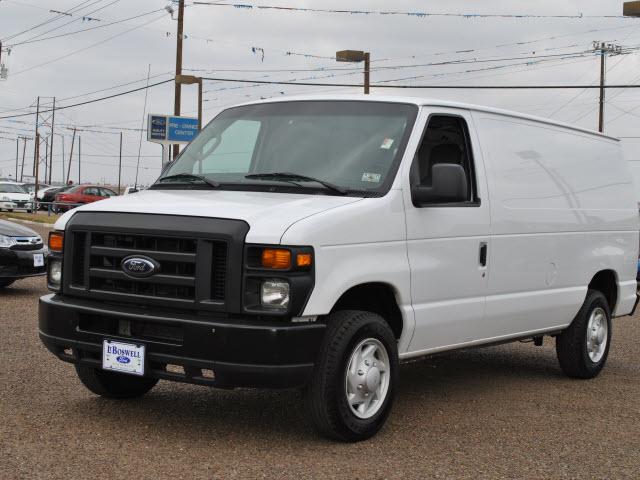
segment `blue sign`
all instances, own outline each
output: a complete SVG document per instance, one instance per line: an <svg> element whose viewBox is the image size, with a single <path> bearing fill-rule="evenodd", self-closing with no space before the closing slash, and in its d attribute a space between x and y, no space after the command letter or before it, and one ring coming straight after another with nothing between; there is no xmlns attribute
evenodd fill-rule
<svg viewBox="0 0 640 480"><path fill-rule="evenodd" d="M150 115L150 122L149 140L158 140L162 141L166 140L167 120L167 116L154 115Z"/></svg>
<svg viewBox="0 0 640 480"><path fill-rule="evenodd" d="M174 142L191 142L198 132L198 119L196 118L168 116L168 121L167 141Z"/></svg>

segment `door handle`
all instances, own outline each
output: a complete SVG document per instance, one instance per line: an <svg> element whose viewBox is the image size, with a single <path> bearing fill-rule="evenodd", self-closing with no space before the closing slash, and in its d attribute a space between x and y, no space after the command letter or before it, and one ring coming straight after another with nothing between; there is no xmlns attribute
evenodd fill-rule
<svg viewBox="0 0 640 480"><path fill-rule="evenodd" d="M479 253L479 263L481 267L486 267L487 263L487 242L480 242Z"/></svg>

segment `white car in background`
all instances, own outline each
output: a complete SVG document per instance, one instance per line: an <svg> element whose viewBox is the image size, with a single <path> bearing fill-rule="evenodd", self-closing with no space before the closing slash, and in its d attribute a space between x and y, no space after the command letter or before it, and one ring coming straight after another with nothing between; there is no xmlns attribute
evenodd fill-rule
<svg viewBox="0 0 640 480"><path fill-rule="evenodd" d="M34 200L35 194L27 192L22 186L14 182L0 182L0 210L5 209L10 211L14 210L26 210L28 214L34 210Z"/></svg>

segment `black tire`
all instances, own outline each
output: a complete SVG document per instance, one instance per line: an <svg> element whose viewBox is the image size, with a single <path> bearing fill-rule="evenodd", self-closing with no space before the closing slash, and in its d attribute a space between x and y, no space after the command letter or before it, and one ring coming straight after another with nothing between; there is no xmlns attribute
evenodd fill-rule
<svg viewBox="0 0 640 480"><path fill-rule="evenodd" d="M398 376L398 364L397 341L388 324L377 314L360 311L338 311L330 315L327 331L310 383L305 390L305 402L309 416L315 428L322 434L330 438L342 441L360 441L375 435L383 426L390 412L395 394ZM389 358L389 385L387 393L378 411L372 417L365 419L358 418L351 410L346 397L345 374L352 352L361 341L371 338L378 340L385 348Z"/></svg>
<svg viewBox="0 0 640 480"><path fill-rule="evenodd" d="M29 214L33 213L33 210L28 210L25 212Z"/></svg>
<svg viewBox="0 0 640 480"><path fill-rule="evenodd" d="M16 281L12 279L10 280L4 280L0 279L0 288L3 288L9 286L15 282Z"/></svg>
<svg viewBox="0 0 640 480"><path fill-rule="evenodd" d="M605 365L608 356L612 335L612 326L610 309L607 300L601 292L594 290L589 290L585 300L580 310L569 327L556 338L556 351L561 368L566 375L573 378L588 379L596 377ZM590 317L593 311L599 308L605 312L607 328L607 336L603 356L596 362L592 361L588 351L587 342L587 330Z"/></svg>
<svg viewBox="0 0 640 480"><path fill-rule="evenodd" d="M143 377L111 372L83 365L74 365L79 378L85 387L95 394L106 398L119 399L125 399L136 398L142 396L152 389L157 384L158 379Z"/></svg>

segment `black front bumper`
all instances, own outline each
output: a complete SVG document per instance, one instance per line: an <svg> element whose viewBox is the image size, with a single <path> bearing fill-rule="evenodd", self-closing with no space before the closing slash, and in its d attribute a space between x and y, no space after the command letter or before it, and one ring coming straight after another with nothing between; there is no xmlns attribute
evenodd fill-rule
<svg viewBox="0 0 640 480"><path fill-rule="evenodd" d="M245 387L285 388L304 385L310 377L325 331L324 323L298 324L243 318L195 314L190 312L170 313L120 305L116 307L87 300L51 294L41 297L39 307L39 335L46 347L63 361L101 367L103 339L112 339L146 346L145 376L225 388ZM183 367L184 373L178 372L167 364ZM202 371L213 371L213 378Z"/></svg>
<svg viewBox="0 0 640 480"><path fill-rule="evenodd" d="M42 248L37 250L14 250L4 248L0 250L0 279L7 279L12 280L29 277L45 275L46 271L46 265L41 267L34 267L34 254L43 254L46 262L47 253L46 249Z"/></svg>

